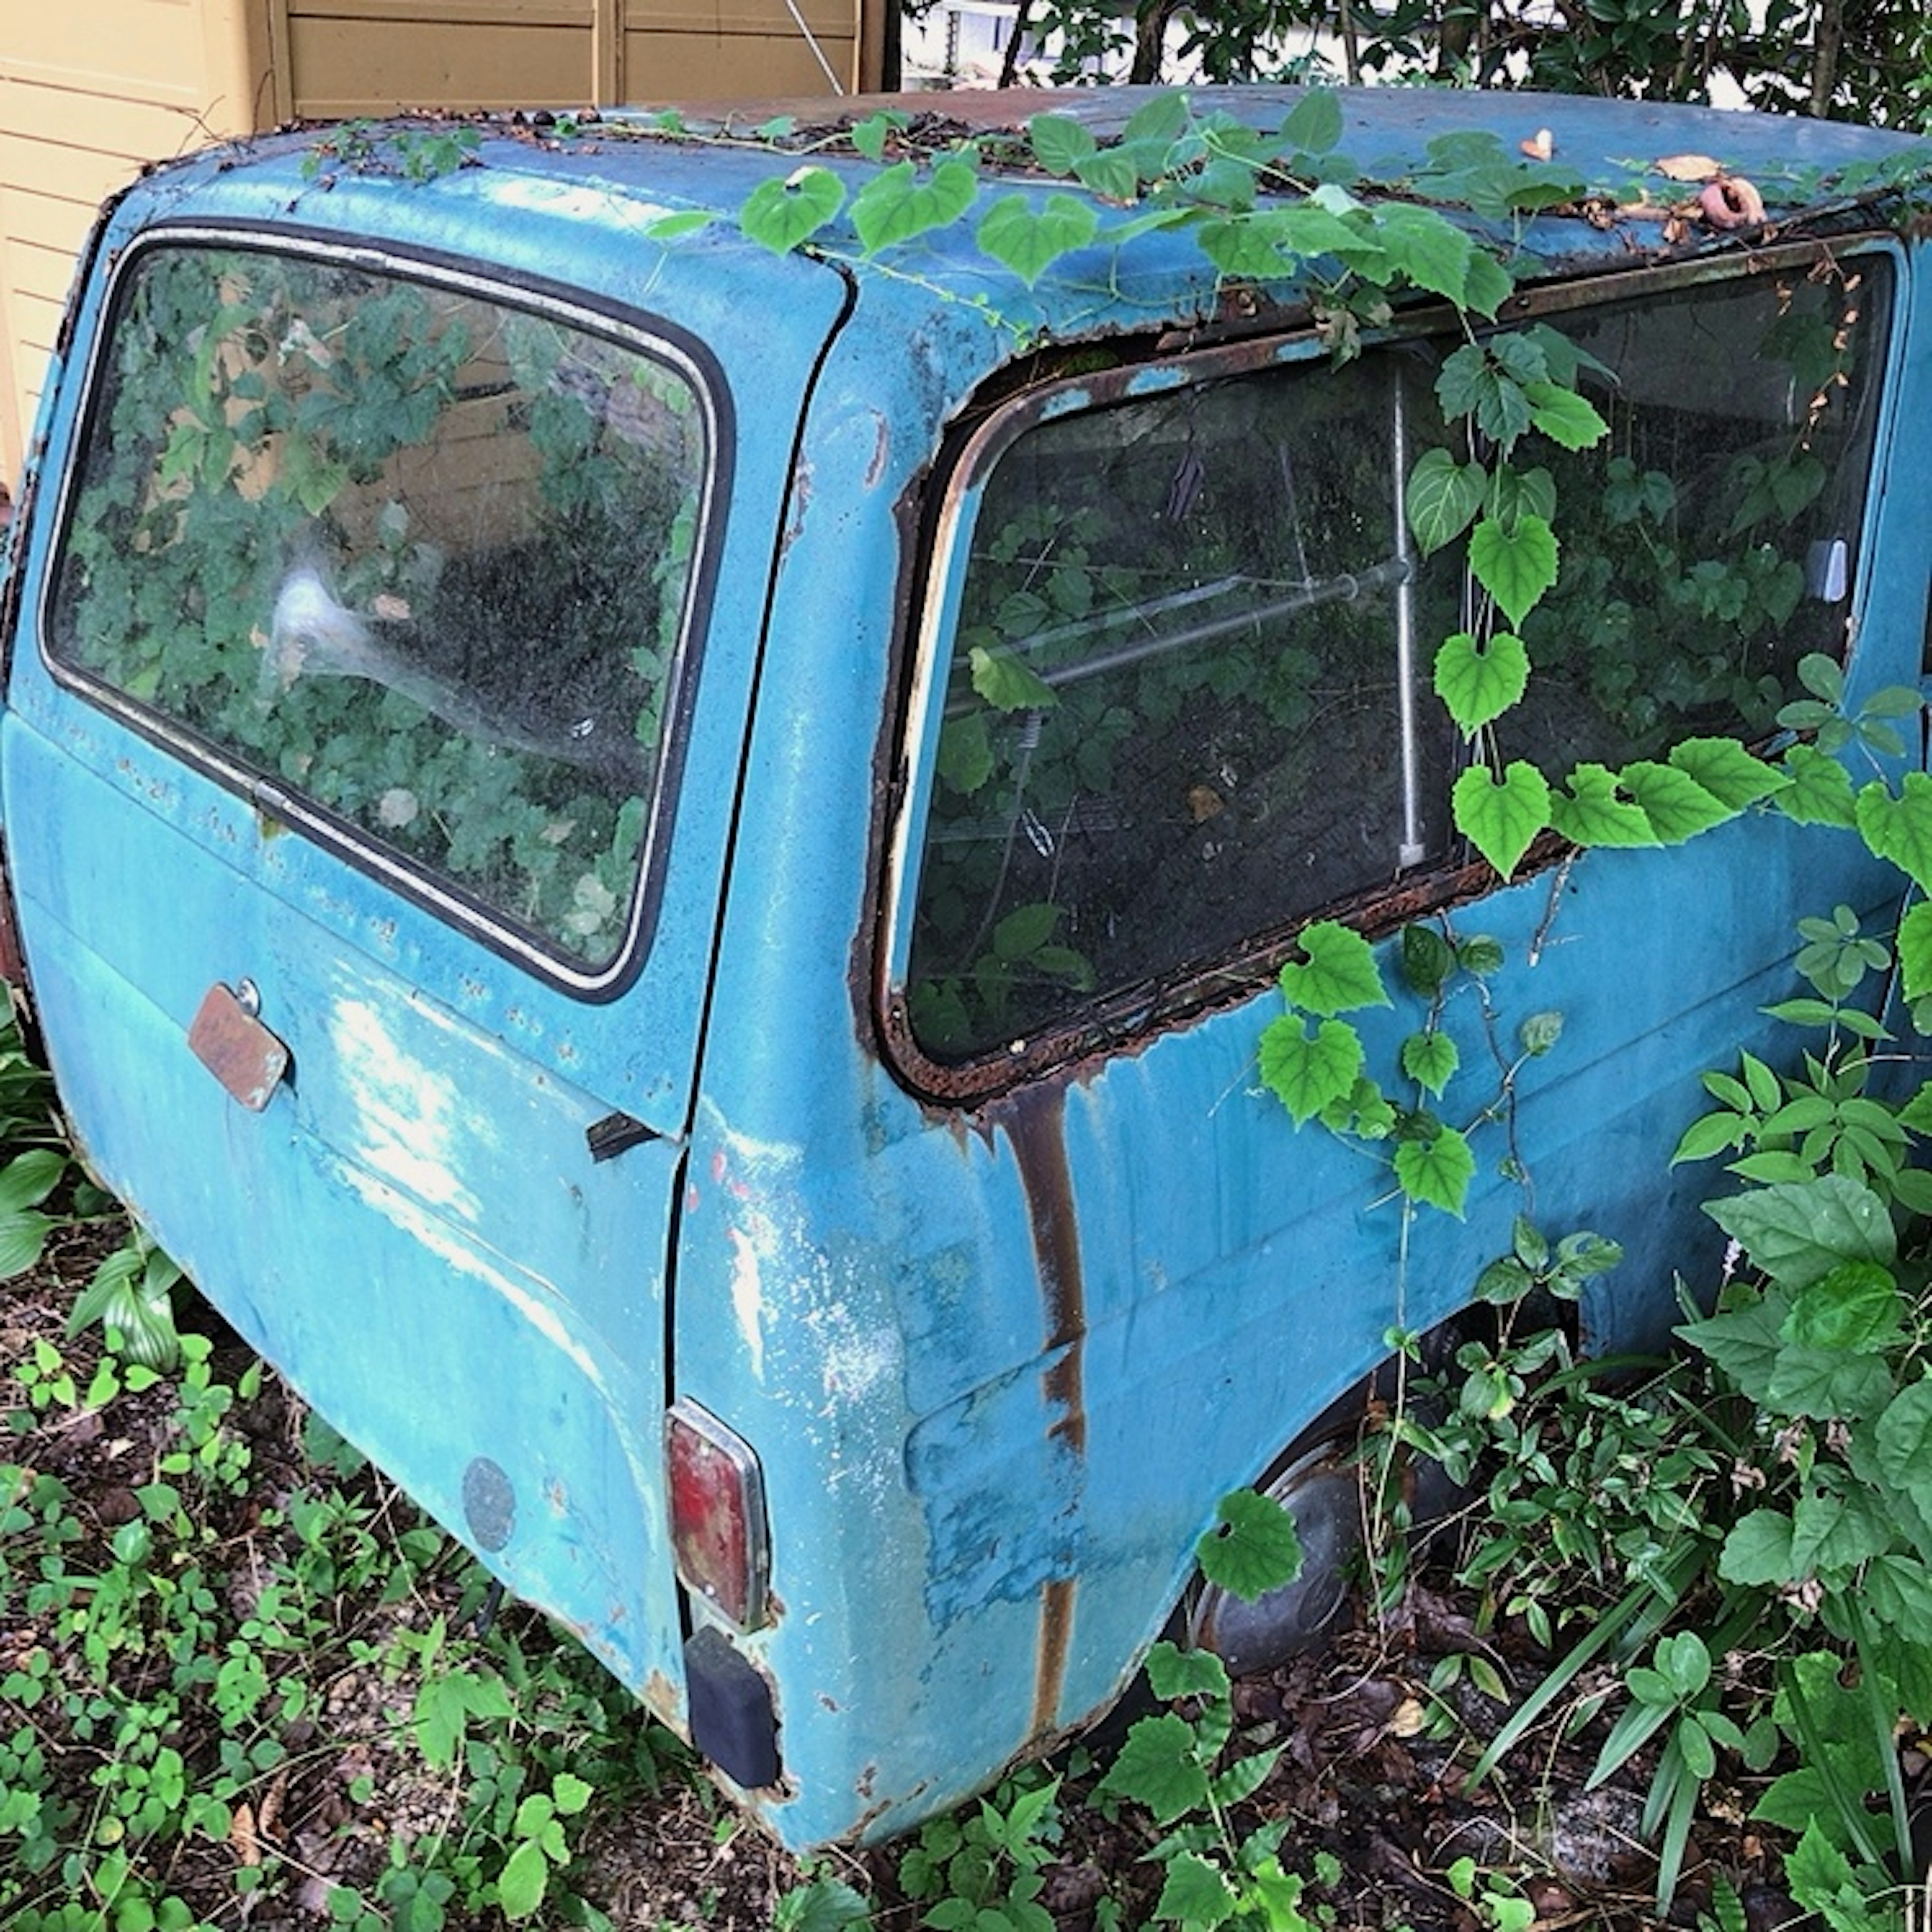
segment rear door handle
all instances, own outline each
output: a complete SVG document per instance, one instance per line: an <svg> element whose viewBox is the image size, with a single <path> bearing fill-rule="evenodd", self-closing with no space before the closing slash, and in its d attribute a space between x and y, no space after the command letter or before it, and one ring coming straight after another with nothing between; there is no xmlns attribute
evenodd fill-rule
<svg viewBox="0 0 1932 1932"><path fill-rule="evenodd" d="M219 982L208 988L188 1033L190 1048L235 1100L251 1112L263 1112L291 1065L289 1047L254 1016L253 987L244 980L241 993Z"/></svg>

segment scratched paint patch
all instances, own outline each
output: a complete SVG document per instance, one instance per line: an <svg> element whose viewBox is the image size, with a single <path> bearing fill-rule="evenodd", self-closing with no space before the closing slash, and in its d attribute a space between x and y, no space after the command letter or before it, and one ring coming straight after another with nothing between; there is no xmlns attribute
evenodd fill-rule
<svg viewBox="0 0 1932 1932"><path fill-rule="evenodd" d="M1054 1412L1042 1394L1042 1362L988 1384L919 1423L906 1444L907 1478L923 1508L931 1543L925 1598L928 1616L941 1628L990 1601L1026 1599L1047 1582L1076 1576L1079 1566L1084 1462L1064 1441L1048 1433Z"/></svg>
<svg viewBox="0 0 1932 1932"><path fill-rule="evenodd" d="M751 1237L742 1230L734 1227L728 1231L734 1253L730 1289L732 1306L748 1356L754 1378L762 1381L764 1372L763 1305L758 1250Z"/></svg>
<svg viewBox="0 0 1932 1932"><path fill-rule="evenodd" d="M473 1225L481 1218L478 1202L460 1170L466 1148L474 1149L479 1125L449 1077L412 1059L403 1050L380 1010L366 1000L349 996L339 1000L329 1016L329 1035L357 1136L340 1150L392 1184L452 1218Z"/></svg>

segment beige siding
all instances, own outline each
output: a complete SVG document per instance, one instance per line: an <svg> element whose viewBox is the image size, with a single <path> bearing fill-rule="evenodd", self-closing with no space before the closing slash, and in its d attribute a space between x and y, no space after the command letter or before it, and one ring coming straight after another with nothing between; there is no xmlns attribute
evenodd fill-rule
<svg viewBox="0 0 1932 1932"><path fill-rule="evenodd" d="M627 96L633 101L698 100L818 95L830 92L824 70L795 28L783 40L717 25L680 30L656 29L626 35L625 68ZM814 29L821 50L844 87L855 62L849 24L842 38Z"/></svg>
<svg viewBox="0 0 1932 1932"><path fill-rule="evenodd" d="M289 25L298 113L320 118L378 116L405 108L435 106L463 109L584 105L590 86L591 34L587 16L581 26L512 25L486 18L457 28L447 22L292 16Z"/></svg>
<svg viewBox="0 0 1932 1932"><path fill-rule="evenodd" d="M404 107L491 108L737 98L828 92L826 75L781 0L0 0L0 479L16 472L72 263L95 206L149 160L173 155L218 137L271 126L296 112L315 118L374 116ZM799 0L799 7L842 88L878 85L885 0Z"/></svg>

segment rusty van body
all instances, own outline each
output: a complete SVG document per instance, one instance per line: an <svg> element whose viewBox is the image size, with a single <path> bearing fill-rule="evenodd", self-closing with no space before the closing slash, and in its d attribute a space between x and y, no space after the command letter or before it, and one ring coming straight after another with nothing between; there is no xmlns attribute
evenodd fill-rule
<svg viewBox="0 0 1932 1932"><path fill-rule="evenodd" d="M902 1828L1104 1711L1182 1601L1218 1498L1271 1472L1406 1332L1453 1323L1520 1210L1519 1149L1544 1227L1595 1229L1625 1253L1584 1295L1586 1339L1614 1347L1668 1325L1672 1268L1696 1265L1700 1177L1666 1166L1700 1087L1790 986L1794 919L1877 891L1856 839L1749 814L1672 851L1539 850L1507 887L1456 839L1447 801L1461 755L1422 655L1466 608L1456 545L1421 556L1404 530L1402 480L1446 435L1434 388L1458 326L1420 293L1340 362L1305 281L1238 286L1172 226L1077 250L1029 284L952 227L866 250L842 220L784 254L746 238L736 212L802 146L855 190L921 137L913 101L892 150L868 160L807 116L742 140L640 121L560 133L492 124L458 167L408 166L407 130L286 134L158 169L108 212L70 308L14 532L0 770L6 854L33 1011L88 1156L234 1324L504 1580L569 1626L794 1845ZM1932 490L1925 254L1887 198L1903 143L1854 130L1615 104L1390 92L1345 95L1340 146L1386 182L1544 123L1582 178L1628 183L1661 156L1702 150L1768 195L1770 224L1721 232L1681 212L1679 188L1466 224L1517 277L1497 327L1556 330L1612 432L1599 449L1540 454L1577 505L1557 586L1524 628L1541 692L1503 747L1551 764L1658 755L1689 732L1761 739L1803 653L1841 658L1855 692L1920 680ZM1514 1147L1490 1127L1464 1214L1404 1219L1375 1167L1262 1090L1256 1058L1298 930L1321 914L1396 947L1406 927L1496 940L1498 1024L1560 1012L1562 1042L1514 1071ZM1101 92L1057 105L1104 148L1144 100ZM1299 97L1264 88L1195 105L1277 128ZM1420 1009L1402 992L1363 1031L1387 1063ZM998 130L1047 104L996 98L948 110ZM1451 1114L1489 1090L1472 1070L1442 1100ZM1082 196L1016 171L1000 192ZM1454 1022L1484 1060L1475 995Z"/></svg>

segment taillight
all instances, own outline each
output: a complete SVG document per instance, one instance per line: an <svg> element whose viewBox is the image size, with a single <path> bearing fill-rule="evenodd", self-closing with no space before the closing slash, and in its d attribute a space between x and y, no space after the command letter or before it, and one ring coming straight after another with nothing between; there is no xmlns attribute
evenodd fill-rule
<svg viewBox="0 0 1932 1932"><path fill-rule="evenodd" d="M740 1629L754 1629L766 1622L769 1599L770 1548L763 1478L756 1456L746 1442L700 1405L681 1397L667 1412L665 1435L672 1543L679 1577Z"/></svg>

